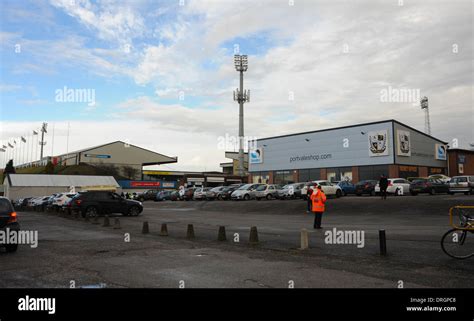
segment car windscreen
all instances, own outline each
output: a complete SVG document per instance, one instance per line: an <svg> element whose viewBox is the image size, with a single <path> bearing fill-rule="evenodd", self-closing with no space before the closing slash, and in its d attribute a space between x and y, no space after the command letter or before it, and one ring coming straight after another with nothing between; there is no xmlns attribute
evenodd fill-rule
<svg viewBox="0 0 474 321"><path fill-rule="evenodd" d="M467 177L458 177L453 180L456 182L467 182Z"/></svg>
<svg viewBox="0 0 474 321"><path fill-rule="evenodd" d="M244 185L237 189L240 190L247 190L254 184L247 184L245 185Z"/></svg>
<svg viewBox="0 0 474 321"><path fill-rule="evenodd" d="M265 191L267 187L267 185L260 185L262 186L258 186L256 189L256 191Z"/></svg>
<svg viewBox="0 0 474 321"><path fill-rule="evenodd" d="M425 179L416 179L411 182L416 184L417 183L427 182L429 180Z"/></svg>
<svg viewBox="0 0 474 321"><path fill-rule="evenodd" d="M0 213L3 214L8 214L12 212L13 212L13 208L11 202L7 199L0 199Z"/></svg>

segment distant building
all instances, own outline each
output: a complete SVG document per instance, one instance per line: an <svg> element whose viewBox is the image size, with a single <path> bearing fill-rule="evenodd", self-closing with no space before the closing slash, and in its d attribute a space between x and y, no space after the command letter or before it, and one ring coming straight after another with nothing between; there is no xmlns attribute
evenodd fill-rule
<svg viewBox="0 0 474 321"><path fill-rule="evenodd" d="M36 174L8 174L3 183L4 189L4 196L12 200L16 200L20 198L29 197L47 196L54 193L69 192L73 189L77 192L87 190L107 190L121 192L120 186L112 176L96 176L74 175L58 175Z"/></svg>
<svg viewBox="0 0 474 321"><path fill-rule="evenodd" d="M177 157L171 157L149 150L121 141L113 142L83 149L52 157L48 157L43 160L41 165L46 165L46 161L51 161L55 166L56 164L69 166L74 165L78 165L83 163L96 166L106 166L115 167L121 176L132 179L141 179L143 166L164 164L171 163L175 163L178 161Z"/></svg>
<svg viewBox="0 0 474 321"><path fill-rule="evenodd" d="M448 172L448 176L470 175L474 175L474 150L468 150L455 148L453 149L448 149L448 165L449 163Z"/></svg>
<svg viewBox="0 0 474 321"><path fill-rule="evenodd" d="M225 157L232 160L231 162L220 163L220 167L222 168L222 172L226 174L233 175L239 175L239 165L238 152L234 152L226 151L225 153ZM248 174L248 153L244 153L244 170L245 174L243 175L247 176Z"/></svg>
<svg viewBox="0 0 474 321"><path fill-rule="evenodd" d="M209 187L246 182L247 177L241 177L237 175L227 174L219 172L202 172L180 171L169 171L147 170L143 170L143 181L134 183L132 182L129 184L134 184L136 188L149 186L150 189L157 188L170 188L182 186L202 186ZM157 182L153 188L153 181Z"/></svg>

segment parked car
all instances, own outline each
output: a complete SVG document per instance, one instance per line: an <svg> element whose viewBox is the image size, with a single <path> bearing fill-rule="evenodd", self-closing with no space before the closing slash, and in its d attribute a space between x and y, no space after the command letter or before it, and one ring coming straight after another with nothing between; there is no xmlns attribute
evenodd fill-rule
<svg viewBox="0 0 474 321"><path fill-rule="evenodd" d="M89 191L87 192L80 192L71 200L71 207L72 211L76 211L81 213L83 217L94 217L100 214L121 213L127 216L137 216L144 210L141 202L134 200L125 199L116 193L105 191Z"/></svg>
<svg viewBox="0 0 474 321"><path fill-rule="evenodd" d="M133 197L135 199L141 202L149 200L156 200L157 195L158 191L156 190L150 190L140 193Z"/></svg>
<svg viewBox="0 0 474 321"><path fill-rule="evenodd" d="M426 177L407 177L407 180L411 183L416 180L422 179L426 179Z"/></svg>
<svg viewBox="0 0 474 321"><path fill-rule="evenodd" d="M212 188L208 187L199 187L194 191L193 198L195 200L205 200L206 198L206 193Z"/></svg>
<svg viewBox="0 0 474 321"><path fill-rule="evenodd" d="M231 194L237 189L244 185L245 184L234 184L227 186L222 190L218 196L218 199L223 200L227 200L231 199Z"/></svg>
<svg viewBox="0 0 474 321"><path fill-rule="evenodd" d="M301 192L304 188L306 183L293 183L285 185L277 190L277 196L279 199L298 198L302 198L303 193ZM290 190L293 189L293 195L290 195Z"/></svg>
<svg viewBox="0 0 474 321"><path fill-rule="evenodd" d="M429 175L428 178L431 178L438 179L444 182L445 183L449 183L451 179L451 177L441 174L432 174L434 175Z"/></svg>
<svg viewBox="0 0 474 321"><path fill-rule="evenodd" d="M389 178L388 181L387 193L389 194L400 195L405 195L409 193L410 191L410 182L407 180L403 178ZM375 192L376 194L380 193L380 187L378 183L375 187Z"/></svg>
<svg viewBox="0 0 474 321"><path fill-rule="evenodd" d="M459 193L460 192L465 194L466 195L470 194L474 194L474 176L455 176L453 177L452 177L449 183L449 194Z"/></svg>
<svg viewBox="0 0 474 321"><path fill-rule="evenodd" d="M358 197L364 194L368 194L372 196L375 196L375 187L378 183L378 181L374 180L363 180L358 182L355 186L355 193Z"/></svg>
<svg viewBox="0 0 474 321"><path fill-rule="evenodd" d="M280 188L280 186L279 185L271 184L264 184L256 188L255 193L255 197L258 201L264 198L268 200L277 198L278 196L278 188Z"/></svg>
<svg viewBox="0 0 474 321"><path fill-rule="evenodd" d="M255 197L255 192L257 188L264 184L245 184L232 192L231 197L232 200L247 200L254 199Z"/></svg>
<svg viewBox="0 0 474 321"><path fill-rule="evenodd" d="M166 191L161 191L156 194L156 196L155 201L159 201L172 200L172 199L177 200L176 193L176 191L164 190Z"/></svg>
<svg viewBox="0 0 474 321"><path fill-rule="evenodd" d="M205 198L208 200L213 200L219 198L220 193L221 193L225 186L219 186L217 187L211 188L210 190L206 192Z"/></svg>
<svg viewBox="0 0 474 321"><path fill-rule="evenodd" d="M334 196L338 198L342 196L343 195L341 187L326 180L318 180L314 182L317 183L318 187L320 184L322 191L328 196Z"/></svg>
<svg viewBox="0 0 474 321"><path fill-rule="evenodd" d="M39 199L39 200L35 202L35 206L34 207L35 211L43 211L45 210L48 203L52 196L46 196Z"/></svg>
<svg viewBox="0 0 474 321"><path fill-rule="evenodd" d="M410 194L414 196L420 193L428 193L432 195L439 193L449 193L449 185L438 179L430 178L420 178L415 180L410 183Z"/></svg>
<svg viewBox="0 0 474 321"><path fill-rule="evenodd" d="M197 188L198 187L188 187L190 188L186 188L184 194L183 199L187 201L192 200L193 200L194 193Z"/></svg>
<svg viewBox="0 0 474 321"><path fill-rule="evenodd" d="M356 194L356 185L354 184L350 181L342 181L337 184L341 189L344 196L351 194Z"/></svg>
<svg viewBox="0 0 474 321"><path fill-rule="evenodd" d="M47 208L50 210L58 212L62 207L66 201L70 200L72 198L77 194L75 193L59 193L48 202Z"/></svg>
<svg viewBox="0 0 474 321"><path fill-rule="evenodd" d="M5 232L7 228L9 231L20 232L20 226L17 220L17 214L14 209L13 205L10 200L4 197L0 197L0 230ZM7 252L16 252L19 244L1 244L0 242L0 246L4 246Z"/></svg>

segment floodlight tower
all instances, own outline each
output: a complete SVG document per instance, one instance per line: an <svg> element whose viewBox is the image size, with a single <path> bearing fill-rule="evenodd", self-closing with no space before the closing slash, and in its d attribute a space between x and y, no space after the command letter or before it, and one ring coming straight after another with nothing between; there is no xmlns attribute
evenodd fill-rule
<svg viewBox="0 0 474 321"><path fill-rule="evenodd" d="M40 163L43 157L43 149L46 144L46 141L44 139L44 134L47 133L47 125L48 125L45 121L42 125L41 130L41 141L39 143L40 147L41 145L40 152Z"/></svg>
<svg viewBox="0 0 474 321"><path fill-rule="evenodd" d="M429 114L428 98L425 96L421 99L420 103L421 109L425 111L425 133L429 135L431 135L430 119Z"/></svg>
<svg viewBox="0 0 474 321"><path fill-rule="evenodd" d="M239 167L239 175L242 176L244 175L244 153L243 149L244 143L244 120L243 113L244 115L243 107L245 102L249 102L250 96L250 90L243 90L243 74L248 68L248 60L247 55L234 55L234 64L237 71L240 72L240 89L237 88L233 93L234 102L236 100L239 104Z"/></svg>

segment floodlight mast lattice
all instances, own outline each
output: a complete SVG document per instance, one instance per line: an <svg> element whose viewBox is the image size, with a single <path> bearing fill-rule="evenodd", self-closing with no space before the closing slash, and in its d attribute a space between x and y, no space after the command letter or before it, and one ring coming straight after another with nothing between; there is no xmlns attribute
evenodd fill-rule
<svg viewBox="0 0 474 321"><path fill-rule="evenodd" d="M243 85L243 74L248 68L248 59L247 55L234 55L234 64L236 69L240 74L240 90L238 87L233 93L234 102L236 100L239 104L239 161L239 175L244 177L244 153L243 149L244 145L244 112L243 108L245 102L249 102L250 98L250 90L244 90Z"/></svg>
<svg viewBox="0 0 474 321"><path fill-rule="evenodd" d="M421 100L420 103L421 109L425 111L425 133L429 135L431 135L431 130L430 121L429 110L428 97L424 96Z"/></svg>

